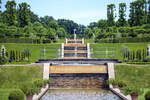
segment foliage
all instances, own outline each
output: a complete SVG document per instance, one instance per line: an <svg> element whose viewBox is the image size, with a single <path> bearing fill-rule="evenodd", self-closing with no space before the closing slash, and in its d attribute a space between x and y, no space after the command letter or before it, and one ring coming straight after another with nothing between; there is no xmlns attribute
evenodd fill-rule
<svg viewBox="0 0 150 100"><path fill-rule="evenodd" d="M18 19L19 25L20 27L24 27L29 24L30 20L30 7L26 2L22 2L24 3L19 4L18 15Z"/></svg>
<svg viewBox="0 0 150 100"><path fill-rule="evenodd" d="M136 88L132 86L126 86L124 89L124 93L125 95L138 94L139 95L143 93L143 90L139 88L136 87Z"/></svg>
<svg viewBox="0 0 150 100"><path fill-rule="evenodd" d="M43 86L44 84L43 80L39 79L35 80L33 83L35 86L39 88Z"/></svg>
<svg viewBox="0 0 150 100"><path fill-rule="evenodd" d="M38 94L40 92L38 88L32 83L23 83L20 88L24 93L27 97L28 96L30 95L31 96L35 94L35 93Z"/></svg>
<svg viewBox="0 0 150 100"><path fill-rule="evenodd" d="M9 100L24 100L25 98L25 97L24 93L20 90L14 90L10 93L9 98Z"/></svg>
<svg viewBox="0 0 150 100"><path fill-rule="evenodd" d="M115 18L114 14L115 6L114 4L110 4L108 5L107 6L107 20L108 26L114 26L115 24L114 18Z"/></svg>
<svg viewBox="0 0 150 100"><path fill-rule="evenodd" d="M50 79L46 79L48 80L44 80L44 85L45 85L50 83Z"/></svg>
<svg viewBox="0 0 150 100"><path fill-rule="evenodd" d="M17 15L16 8L16 2L13 0L11 1L7 1L6 6L5 4L6 10L6 16L5 16L7 20L6 19L6 23L10 26L16 25L17 21L17 18L16 13Z"/></svg>
<svg viewBox="0 0 150 100"><path fill-rule="evenodd" d="M145 95L145 100L150 100L150 91L147 91Z"/></svg>
<svg viewBox="0 0 150 100"><path fill-rule="evenodd" d="M117 83L117 84L119 88L123 88L127 86L127 82L123 80L119 80Z"/></svg>
<svg viewBox="0 0 150 100"><path fill-rule="evenodd" d="M2 64L6 64L8 59L5 57L1 57L0 55L0 66Z"/></svg>
<svg viewBox="0 0 150 100"><path fill-rule="evenodd" d="M120 3L119 6L119 16L118 23L119 21L119 26L125 26L126 24L126 18L124 17L126 17L125 13L126 9L126 3Z"/></svg>
<svg viewBox="0 0 150 100"><path fill-rule="evenodd" d="M117 85L118 81L118 80L113 79L109 79L108 81L107 79L107 84Z"/></svg>

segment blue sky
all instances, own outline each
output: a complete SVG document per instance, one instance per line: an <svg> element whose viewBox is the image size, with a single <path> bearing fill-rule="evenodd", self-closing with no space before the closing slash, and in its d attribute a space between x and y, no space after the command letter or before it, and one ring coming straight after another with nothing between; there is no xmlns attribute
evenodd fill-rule
<svg viewBox="0 0 150 100"><path fill-rule="evenodd" d="M87 25L91 22L96 22L100 19L106 19L107 17L107 4L114 3L116 5L117 11L115 12L118 12L118 7L119 3L123 2L127 3L128 9L129 7L129 3L136 0L14 0L18 3L17 4L22 2L26 2L31 6L31 10L40 16L44 16L47 15L52 16L56 19L61 18L69 19L74 21L79 24L82 24ZM2 10L6 9L5 8L4 6L5 4L8 0L2 0ZM127 8L127 14L128 12L129 8L128 10Z"/></svg>

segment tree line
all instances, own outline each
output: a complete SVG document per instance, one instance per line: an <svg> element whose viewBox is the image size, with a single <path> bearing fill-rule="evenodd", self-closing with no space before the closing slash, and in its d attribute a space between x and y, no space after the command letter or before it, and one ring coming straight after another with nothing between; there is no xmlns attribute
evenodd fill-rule
<svg viewBox="0 0 150 100"><path fill-rule="evenodd" d="M127 38L141 38L150 37L150 0L136 0L130 3L129 14L127 18L127 7L126 3L120 3L119 6L118 10L115 9L117 9L115 4L108 4L107 7L107 19L102 19L97 22L93 22L89 24L87 33L90 34L91 34L89 38L94 37L95 41L104 40L118 39ZM117 13L118 14L118 18L116 21ZM116 12L117 11L119 12ZM138 42L138 39L137 40Z"/></svg>
<svg viewBox="0 0 150 100"><path fill-rule="evenodd" d="M5 6L6 10L4 11L1 10L0 13L0 38L22 38L41 39L49 39L54 41L55 42L57 38L59 38L72 37L73 31L73 29L77 29L76 33L79 33L80 36L83 36L83 33L85 29L85 26L83 25L78 24L71 20L64 19L60 19L56 20L51 16L49 16L39 17L38 15L31 11L31 7L28 3L24 2L20 3L21 4L16 4L15 0L9 0L11 1L7 1ZM0 1L0 5L3 5L2 4L1 0ZM1 9L1 6L0 7Z"/></svg>
<svg viewBox="0 0 150 100"><path fill-rule="evenodd" d="M150 40L146 38L150 38L150 0L136 0L130 3L129 14L127 18L127 7L126 3L120 3L118 8L117 9L115 4L108 4L107 7L107 19L101 19L97 22L92 22L87 26L75 23L74 21L66 19L55 19L51 16L49 16L39 17L38 15L31 11L31 7L28 3L24 2L20 3L21 4L16 4L15 0L11 0L7 2L5 6L6 10L4 11L0 11L0 38L25 38L32 39L47 40L51 40L56 43L57 38L72 38L73 36L74 31L72 30L76 29L77 36L79 37L83 37L89 39L94 39L95 42L104 41L109 41L107 42L116 41L121 41L130 42L131 38L138 38L135 40L141 42L144 40ZM118 19L116 19L117 15L118 13ZM0 5L2 4L1 0L0 1Z"/></svg>

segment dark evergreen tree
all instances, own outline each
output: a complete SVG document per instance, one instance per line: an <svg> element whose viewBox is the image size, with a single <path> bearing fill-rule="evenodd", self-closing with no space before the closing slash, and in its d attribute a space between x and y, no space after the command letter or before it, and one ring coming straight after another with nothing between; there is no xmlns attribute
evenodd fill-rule
<svg viewBox="0 0 150 100"><path fill-rule="evenodd" d="M149 23L150 25L150 0L148 0L148 10L147 23Z"/></svg>
<svg viewBox="0 0 150 100"><path fill-rule="evenodd" d="M130 4L130 8L129 19L129 25L132 26L130 27L135 26L135 2L131 2Z"/></svg>
<svg viewBox="0 0 150 100"><path fill-rule="evenodd" d="M115 24L115 20L114 22L115 16L115 12L114 14L115 10L115 5L114 4L111 4L107 5L107 22L108 26L114 26Z"/></svg>
<svg viewBox="0 0 150 100"><path fill-rule="evenodd" d="M126 25L126 17L125 19L126 15L125 13L126 11L126 3L120 3L119 6L119 16L118 23L120 27L121 25L121 27Z"/></svg>

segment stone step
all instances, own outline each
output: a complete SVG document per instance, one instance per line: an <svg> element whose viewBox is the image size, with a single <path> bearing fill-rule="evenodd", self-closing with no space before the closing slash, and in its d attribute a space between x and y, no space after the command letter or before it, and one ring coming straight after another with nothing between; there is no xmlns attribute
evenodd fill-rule
<svg viewBox="0 0 150 100"><path fill-rule="evenodd" d="M87 59L87 57L64 57L64 59Z"/></svg>
<svg viewBox="0 0 150 100"><path fill-rule="evenodd" d="M86 44L74 43L71 44L71 43L67 44L64 44L64 47L86 47L87 45Z"/></svg>
<svg viewBox="0 0 150 100"><path fill-rule="evenodd" d="M72 50L64 50L64 53L87 53L87 50L76 50L78 51Z"/></svg>

